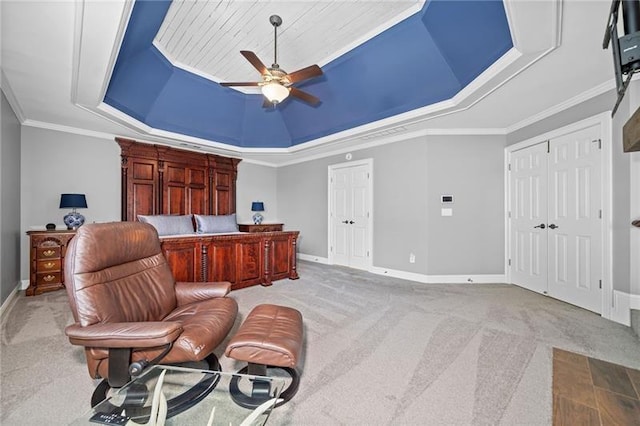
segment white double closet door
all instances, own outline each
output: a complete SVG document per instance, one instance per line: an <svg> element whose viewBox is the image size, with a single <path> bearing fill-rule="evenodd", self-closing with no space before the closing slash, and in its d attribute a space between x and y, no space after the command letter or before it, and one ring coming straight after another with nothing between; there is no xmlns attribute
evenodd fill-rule
<svg viewBox="0 0 640 426"><path fill-rule="evenodd" d="M603 260L602 237L602 195L600 126L593 126L510 153L510 254L512 283L598 313L602 311L602 276Z"/></svg>

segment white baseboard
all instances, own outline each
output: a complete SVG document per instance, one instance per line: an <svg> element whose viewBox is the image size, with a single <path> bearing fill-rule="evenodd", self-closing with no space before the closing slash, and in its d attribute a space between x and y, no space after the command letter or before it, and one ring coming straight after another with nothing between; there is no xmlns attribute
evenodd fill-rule
<svg viewBox="0 0 640 426"><path fill-rule="evenodd" d="M610 320L614 321L627 326L630 326L631 295L627 293L615 290L613 292L613 306L611 310ZM636 297L634 294L634 298Z"/></svg>
<svg viewBox="0 0 640 426"><path fill-rule="evenodd" d="M391 276L397 278L424 283L428 283L432 284L437 283L451 284L462 283L485 284L506 283L506 275L502 274L462 275L427 275L385 268L375 267L371 267L370 272L381 275Z"/></svg>
<svg viewBox="0 0 640 426"><path fill-rule="evenodd" d="M20 283L15 286L15 287L11 292L5 301L4 301L0 307L0 318L4 317L5 312L9 310L9 309L17 299L18 297L18 293L21 289L21 283Z"/></svg>
<svg viewBox="0 0 640 426"><path fill-rule="evenodd" d="M310 255L301 253L298 253L297 256L298 259L308 261L324 264L329 264L328 258L318 256L314 255Z"/></svg>
<svg viewBox="0 0 640 426"><path fill-rule="evenodd" d="M20 286L20 290L25 290L29 287L30 281L30 280L26 279L28 280L21 280Z"/></svg>
<svg viewBox="0 0 640 426"><path fill-rule="evenodd" d="M640 295L632 294L629 295L630 303L629 302L630 309L640 310Z"/></svg>

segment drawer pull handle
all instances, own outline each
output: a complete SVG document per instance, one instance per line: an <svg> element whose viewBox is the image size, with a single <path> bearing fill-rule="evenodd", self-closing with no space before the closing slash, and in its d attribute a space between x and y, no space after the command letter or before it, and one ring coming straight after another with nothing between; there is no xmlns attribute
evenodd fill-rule
<svg viewBox="0 0 640 426"><path fill-rule="evenodd" d="M44 281L49 282L55 279L55 276L53 275L46 275L48 276L44 276L43 279Z"/></svg>
<svg viewBox="0 0 640 426"><path fill-rule="evenodd" d="M55 265L55 263L53 262L48 262L44 264L45 269L50 269L54 267Z"/></svg>
<svg viewBox="0 0 640 426"><path fill-rule="evenodd" d="M43 251L43 255L49 257L54 255L55 254L55 250L52 250L51 249Z"/></svg>

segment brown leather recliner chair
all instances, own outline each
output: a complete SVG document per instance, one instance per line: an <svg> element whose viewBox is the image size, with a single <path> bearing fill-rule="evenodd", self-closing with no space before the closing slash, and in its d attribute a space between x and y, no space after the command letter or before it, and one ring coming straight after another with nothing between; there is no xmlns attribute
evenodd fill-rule
<svg viewBox="0 0 640 426"><path fill-rule="evenodd" d="M101 401L110 387L121 387L147 363L171 364L207 360L211 369L217 369L219 365L212 351L223 341L234 324L238 308L235 300L224 296L230 291L230 283L194 283L176 282L161 251L158 235L153 226L137 222L115 222L102 224L88 224L80 227L69 245L65 261L65 283L75 323L67 327L65 332L72 344L84 346L89 372L92 378L105 378L93 394L92 406Z"/></svg>

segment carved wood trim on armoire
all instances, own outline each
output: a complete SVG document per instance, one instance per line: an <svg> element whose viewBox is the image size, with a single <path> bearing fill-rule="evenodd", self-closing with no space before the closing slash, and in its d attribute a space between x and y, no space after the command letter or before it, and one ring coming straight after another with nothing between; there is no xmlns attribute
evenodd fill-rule
<svg viewBox="0 0 640 426"><path fill-rule="evenodd" d="M138 215L179 214L225 215L235 213L236 205L236 190L237 168L240 159L183 150L165 146L141 143L130 139L115 138L121 149L121 170L122 184L121 217L123 221L135 221Z"/></svg>

